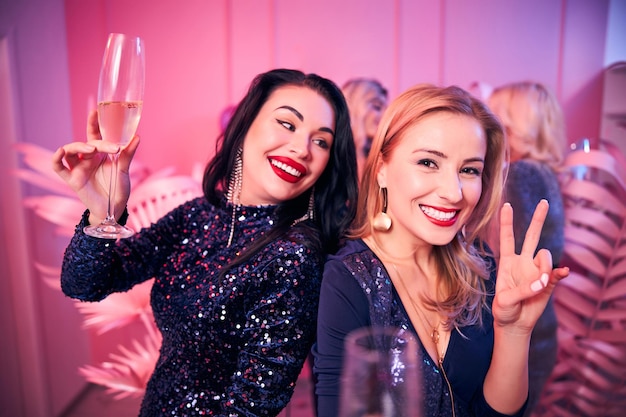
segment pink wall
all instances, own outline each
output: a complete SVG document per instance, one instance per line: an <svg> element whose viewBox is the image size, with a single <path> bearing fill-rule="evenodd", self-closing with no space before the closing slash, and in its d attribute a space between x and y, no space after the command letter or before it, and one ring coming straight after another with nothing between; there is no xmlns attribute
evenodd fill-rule
<svg viewBox="0 0 626 417"><path fill-rule="evenodd" d="M139 129L143 141L135 158L154 170L174 165L181 174L189 173L193 163L204 164L213 153L221 110L228 104L236 103L256 74L275 67L291 67L318 73L341 83L354 76L371 76L380 79L389 89L392 97L415 83L455 84L468 88L473 81L482 81L493 85L529 78L543 82L553 89L561 99L566 112L570 139L575 142L583 136L597 137L599 128L608 0L545 1L447 0L235 0L157 0L93 0L65 0L75 139L83 140L87 101L95 94L100 63L106 37L109 32L127 32L143 36L146 44L147 74L144 109ZM94 357L104 359L109 345L94 348Z"/></svg>
<svg viewBox="0 0 626 417"><path fill-rule="evenodd" d="M155 169L174 164L183 174L193 162L204 163L213 152L220 111L226 105L238 101L253 76L272 67L293 67L323 75L341 83L353 76L373 76L385 82L393 96L415 83L457 84L464 87L477 80L495 85L510 81L531 78L545 83L557 93L566 111L570 137L573 142L584 136L597 136L599 131L603 65L608 7L608 0L543 1L446 0L320 0L316 1L298 0L190 0L183 2L175 0L93 0L65 0L75 138L84 138L84 117L89 96L95 94L99 65L107 33L114 31L135 33L145 38L148 70L144 112L139 130L143 140L138 158Z"/></svg>
<svg viewBox="0 0 626 417"><path fill-rule="evenodd" d="M327 76L340 84L354 76L373 76L385 83L393 96L415 83L457 84L464 87L477 80L495 85L528 77L543 82L557 92L566 112L571 141L598 136L608 6L610 0L318 0L23 0L18 2L0 1L0 37L2 41L1 68L10 68L0 94L14 114L3 112L1 154L15 156L9 145L13 142L35 143L51 150L68 141L84 139L84 121L90 97L96 94L99 67L107 33L114 31L136 33L146 39L148 71L144 112L139 131L144 139L136 158L153 170L172 165L181 173L189 173L191 163L204 163L212 155L221 110L241 97L254 74L276 67L293 67ZM34 262L59 263L67 239L54 235L53 228L28 210L19 211L21 197L41 193L36 187L22 186L4 170L3 175L0 230L3 248L24 248L23 259L14 266L8 250L1 250L0 271L10 279L1 281L0 331L3 335L0 380L0 408L13 416L44 417L58 415L85 383L75 371L92 357L101 361L110 350L94 342L89 346L74 305L56 291L43 284L34 270ZM9 156L1 168L17 164Z"/></svg>
<svg viewBox="0 0 626 417"><path fill-rule="evenodd" d="M66 35L63 0L25 0L21 1L0 1L0 150L2 157L0 168L2 197L0 201L0 363L0 414L18 417L49 417L58 415L85 385L77 373L77 367L89 360L89 344L81 325L81 318L75 308L61 292L48 286L36 271L36 264L58 264L68 240L54 234L52 226L22 206L22 198L40 193L38 189L18 181L9 169L20 166L13 145L17 143L35 144L52 149L72 137ZM45 169L50 166L45 162L40 168Z"/></svg>

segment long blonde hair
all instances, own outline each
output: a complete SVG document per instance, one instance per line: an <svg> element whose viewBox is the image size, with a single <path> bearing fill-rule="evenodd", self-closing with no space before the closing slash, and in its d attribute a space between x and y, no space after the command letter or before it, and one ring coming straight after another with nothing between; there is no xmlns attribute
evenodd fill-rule
<svg viewBox="0 0 626 417"><path fill-rule="evenodd" d="M469 116L479 122L486 136L487 146L482 181L482 194L465 228L465 236L457 235L449 244L434 247L434 253L437 261L440 287L438 293L448 295L445 300L430 300L429 304L448 316L448 326L459 327L481 322L482 306L486 306L485 280L489 277L492 265L484 260L484 247L472 243L485 241L492 221L500 211L505 173L503 169L505 154L504 132L499 122L483 103L459 87L454 86L443 88L428 84L419 84L401 94L389 106L383 115L373 142L360 185L356 217L349 234L354 238L363 238L376 233L372 226L373 218L383 209L377 179L377 171L382 161L388 161L393 150L399 143L407 129L418 123L427 115L439 112L445 112Z"/></svg>
<svg viewBox="0 0 626 417"><path fill-rule="evenodd" d="M558 101L552 92L541 83L529 81L523 81L506 84L494 89L489 98L489 105L495 112L496 106L506 113L507 117L513 121L522 116L515 114L515 104L523 106L528 112L528 117L518 127L523 130L519 132L526 137L533 139L534 146L528 148L528 153L523 157L545 163L557 172L563 161L566 143L566 132L562 109Z"/></svg>
<svg viewBox="0 0 626 417"><path fill-rule="evenodd" d="M349 109L351 126L355 143L357 146L357 163L361 172L370 147L368 131L368 127L366 121L366 115L368 114L369 98L373 96L380 100L382 106L385 107L387 103L388 92L378 80L371 78L354 78L347 81L342 87L342 93L344 94Z"/></svg>

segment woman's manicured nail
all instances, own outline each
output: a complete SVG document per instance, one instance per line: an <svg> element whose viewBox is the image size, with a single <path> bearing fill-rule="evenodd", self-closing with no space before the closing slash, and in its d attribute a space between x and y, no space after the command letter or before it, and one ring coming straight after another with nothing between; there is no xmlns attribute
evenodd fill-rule
<svg viewBox="0 0 626 417"><path fill-rule="evenodd" d="M549 279L549 277L547 273L543 273L540 278L539 280L534 281L531 285L531 290L535 292L537 292L541 290L547 286Z"/></svg>

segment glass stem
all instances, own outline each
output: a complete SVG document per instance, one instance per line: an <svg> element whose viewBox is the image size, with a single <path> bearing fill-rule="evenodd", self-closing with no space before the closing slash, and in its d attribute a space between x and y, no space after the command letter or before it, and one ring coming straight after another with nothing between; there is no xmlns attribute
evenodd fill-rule
<svg viewBox="0 0 626 417"><path fill-rule="evenodd" d="M112 163L111 168L109 182L109 191L108 200L107 215L106 222L116 222L115 215L115 199L117 182L119 151L118 153L109 155Z"/></svg>

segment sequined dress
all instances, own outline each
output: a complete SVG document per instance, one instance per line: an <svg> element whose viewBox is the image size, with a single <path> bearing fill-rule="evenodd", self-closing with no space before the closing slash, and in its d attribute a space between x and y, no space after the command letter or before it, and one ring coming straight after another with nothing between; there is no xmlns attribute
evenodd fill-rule
<svg viewBox="0 0 626 417"><path fill-rule="evenodd" d="M313 349L316 384L315 390L319 417L334 417L338 416L340 385L343 351L343 342L347 334L358 328L371 325L394 326L416 332L383 264L361 239L349 241L336 255L330 256L325 268L320 297L317 338ZM489 366L493 348L493 317L487 312L483 312L483 327L473 326L460 328L466 339L457 331L452 331L443 364L444 369L452 387L456 417L489 417L504 416L488 406L481 389ZM423 398L423 417L452 417L452 402L447 385L440 370L420 343L422 385L422 393L415 393ZM488 286L488 292L493 293L494 273ZM522 416L523 410L515 416Z"/></svg>
<svg viewBox="0 0 626 417"><path fill-rule="evenodd" d="M227 247L232 218L232 206L224 200L218 208L202 197L183 204L152 225L129 238L113 241L88 237L81 230L88 223L86 212L65 252L61 280L65 295L85 301L97 301L114 292L126 291L138 283L154 278L151 296L151 303L157 325L164 337L156 367L147 386L140 413L142 417L171 416L275 416L288 404L300 371L314 340L323 255L305 245L307 237L303 227L293 226L288 235L270 243L247 262L220 276L220 269L274 224L275 206L238 207L232 245Z"/></svg>
<svg viewBox="0 0 626 417"><path fill-rule="evenodd" d="M510 163L506 184L506 198L511 204L515 213L513 225L514 229L516 253L521 251L525 233L529 225L537 203L543 198L549 202L550 208L543 226L538 247L550 250L554 266L559 266L564 248L564 226L565 220L564 209L558 177L548 165L534 160L523 159ZM530 390L528 406L525 416L530 416L533 410L539 401L543 388L557 362L557 331L558 323L552 297L536 323L531 336L529 354L529 384Z"/></svg>

